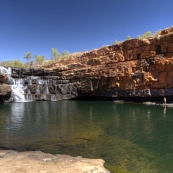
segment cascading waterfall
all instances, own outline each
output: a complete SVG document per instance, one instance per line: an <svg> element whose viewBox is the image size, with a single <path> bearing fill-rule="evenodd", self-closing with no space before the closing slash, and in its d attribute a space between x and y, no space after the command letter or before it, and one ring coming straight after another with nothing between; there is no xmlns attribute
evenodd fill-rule
<svg viewBox="0 0 173 173"><path fill-rule="evenodd" d="M26 101L25 97L24 93L25 95L24 89L26 88L20 83L20 79L16 84L11 85L12 93L12 97L13 97L15 102L26 102L27 100Z"/></svg>
<svg viewBox="0 0 173 173"><path fill-rule="evenodd" d="M12 92L12 96L15 102L24 102L26 101L25 97L24 93L25 94L24 90L25 88L23 84L24 83L22 79L14 79L11 77L12 71L10 67L6 68L4 67L0 67L0 72L7 75L8 78L7 83L8 84L11 86Z"/></svg>
<svg viewBox="0 0 173 173"><path fill-rule="evenodd" d="M52 94L54 95L51 95L51 101L57 101L56 95Z"/></svg>
<svg viewBox="0 0 173 173"><path fill-rule="evenodd" d="M40 94L40 87L41 86L37 85L36 90L35 94L36 92L36 94Z"/></svg>
<svg viewBox="0 0 173 173"><path fill-rule="evenodd" d="M46 91L45 89L46 94L50 94L48 87L48 84L46 82Z"/></svg>
<svg viewBox="0 0 173 173"><path fill-rule="evenodd" d="M35 94L41 94L40 89L40 84L45 84L45 94L50 94L48 87L48 82L43 80L39 77L35 76L28 76L24 79L14 79L11 77L12 71L13 70L9 67L7 68L0 66L0 72L6 75L7 75L8 79L7 80L7 85L8 83L11 87L12 91L12 96L14 101L17 102L25 102L32 101L32 95L30 90L27 85L25 85L26 80L28 84L28 85L32 85L32 80L36 80L37 87L36 90ZM21 76L21 72L20 70L19 76Z"/></svg>
<svg viewBox="0 0 173 173"><path fill-rule="evenodd" d="M0 72L4 74L8 77L7 82L11 87L12 91L11 95L14 101L17 102L26 102L38 100L44 100L57 101L63 99L68 99L76 97L77 93L77 91L73 85L64 80L63 81L49 78L46 76L33 76L33 70L29 69L7 68L0 66ZM26 75L27 73L28 75L28 71L32 71L32 76ZM12 76L16 76L13 79Z"/></svg>

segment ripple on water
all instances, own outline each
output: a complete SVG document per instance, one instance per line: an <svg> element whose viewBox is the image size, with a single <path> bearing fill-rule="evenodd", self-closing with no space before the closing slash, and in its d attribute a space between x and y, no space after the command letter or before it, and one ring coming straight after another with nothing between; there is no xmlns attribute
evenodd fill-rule
<svg viewBox="0 0 173 173"><path fill-rule="evenodd" d="M13 148L19 151L32 150L39 150L54 154L68 154L74 156L80 155L84 157L93 158L103 158L106 162L105 166L117 173L161 173L166 172L170 173L173 169L172 163L173 159L172 153L173 149L172 145L173 143L173 123L172 108L157 106L153 106L131 103L121 104L113 102L71 101L61 101L57 102L35 102L23 103L1 104L0 107L0 147Z"/></svg>

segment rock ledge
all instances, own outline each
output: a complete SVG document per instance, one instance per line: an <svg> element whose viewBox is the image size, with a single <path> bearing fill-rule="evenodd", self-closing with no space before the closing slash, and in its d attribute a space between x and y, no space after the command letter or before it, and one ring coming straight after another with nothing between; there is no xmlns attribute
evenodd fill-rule
<svg viewBox="0 0 173 173"><path fill-rule="evenodd" d="M36 151L18 152L10 150L0 150L0 172L7 173L58 173L56 172L63 173L108 173L110 172L103 167L104 161L101 159L89 159L83 158L79 156L78 157L74 157L66 155L57 155L47 154L40 151Z"/></svg>

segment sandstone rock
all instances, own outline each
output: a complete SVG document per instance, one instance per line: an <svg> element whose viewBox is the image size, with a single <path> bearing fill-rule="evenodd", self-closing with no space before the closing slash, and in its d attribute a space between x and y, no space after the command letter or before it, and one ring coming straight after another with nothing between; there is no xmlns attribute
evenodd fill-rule
<svg viewBox="0 0 173 173"><path fill-rule="evenodd" d="M11 172L21 173L25 172L26 173L47 173L45 172L55 173L59 172L60 173L91 173L89 172L96 173L108 173L111 171L109 171L103 167L104 161L100 159L88 159L80 157L80 156L76 157L72 157L67 155L56 155L48 154L38 151L19 152L11 151L0 150L0 172L5 173L13 173Z"/></svg>
<svg viewBox="0 0 173 173"><path fill-rule="evenodd" d="M156 97L156 93L158 93L159 97L163 95L163 91L161 95L160 89L164 90L165 94L167 89L170 91L167 95L173 96L171 90L173 86L173 27L170 28L160 32L162 33L156 37L150 37L147 39L136 39L128 40L118 44L107 46L87 52L81 53L80 56L74 56L71 58L62 60L46 66L44 66L40 69L13 69L13 73L12 76L17 77L18 73L22 78L28 75L40 76L44 79L49 79L56 80L54 84L49 85L50 94L56 94L57 99L68 98L83 97L84 95L87 97L93 96L98 97L139 97ZM68 81L66 83L75 86L69 90L65 84L60 87L56 84L63 84L62 81ZM36 82L33 82L33 86L29 86L32 94L36 94ZM72 95L68 92L72 90L76 91ZM150 92L157 89L159 92ZM33 96L39 99L42 97ZM41 84L39 88L44 88Z"/></svg>
<svg viewBox="0 0 173 173"><path fill-rule="evenodd" d="M0 83L6 83L7 81L7 76L4 74L0 72Z"/></svg>
<svg viewBox="0 0 173 173"><path fill-rule="evenodd" d="M0 101L9 100L11 96L11 87L9 85L5 84L0 84Z"/></svg>

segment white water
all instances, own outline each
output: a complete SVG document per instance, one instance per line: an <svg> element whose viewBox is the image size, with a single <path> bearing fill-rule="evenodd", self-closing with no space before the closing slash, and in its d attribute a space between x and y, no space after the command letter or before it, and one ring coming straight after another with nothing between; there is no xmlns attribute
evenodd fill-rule
<svg viewBox="0 0 173 173"><path fill-rule="evenodd" d="M48 86L48 84L46 84L46 87L45 94L50 94Z"/></svg>
<svg viewBox="0 0 173 173"><path fill-rule="evenodd" d="M12 94L11 94L15 102L26 102L27 100L26 101L25 96L24 93L25 95L24 88L25 90L24 84L24 80L22 79L14 79L11 77L12 71L10 67L6 68L4 67L0 67L0 72L7 75L8 78L7 83L8 84L10 85L12 90Z"/></svg>
<svg viewBox="0 0 173 173"><path fill-rule="evenodd" d="M28 100L25 99L25 95L23 94L25 94L24 90L24 86L18 83L18 84L11 85L12 92L12 96L15 102L25 102Z"/></svg>
<svg viewBox="0 0 173 173"><path fill-rule="evenodd" d="M11 77L12 71L10 67L6 68L4 67L0 67L0 72L7 75L8 78L7 83L11 86L12 92L12 94L11 94L15 102L25 102L26 100L24 94L25 94L24 91L24 85L23 85L24 83L23 79L16 79L16 80Z"/></svg>
<svg viewBox="0 0 173 173"><path fill-rule="evenodd" d="M51 95L51 101L57 101L56 95Z"/></svg>
<svg viewBox="0 0 173 173"><path fill-rule="evenodd" d="M36 92L36 94L40 94L40 87L41 86L37 85L36 90L35 94Z"/></svg>
<svg viewBox="0 0 173 173"><path fill-rule="evenodd" d="M8 78L7 83L8 84L11 86L12 92L12 96L14 101L17 102L26 102L33 101L33 97L30 89L28 86L36 83L36 89L35 94L36 94L40 95L41 93L42 92L44 94L50 94L50 93L49 89L48 84L53 84L57 82L51 79L41 79L41 77L35 76L28 76L24 78L26 79L14 79L11 77L12 71L12 69L11 68L7 68L0 66L0 72L7 75ZM51 101L57 101L56 96L57 95L51 95ZM44 90L42 91L41 90L41 86L39 85L45 85L44 88ZM29 85L25 85L25 83L27 84Z"/></svg>
<svg viewBox="0 0 173 173"><path fill-rule="evenodd" d="M0 66L0 72L7 75L11 75L11 68L7 68Z"/></svg>

